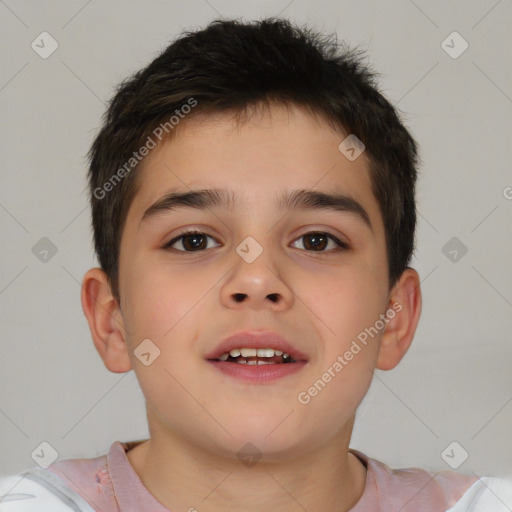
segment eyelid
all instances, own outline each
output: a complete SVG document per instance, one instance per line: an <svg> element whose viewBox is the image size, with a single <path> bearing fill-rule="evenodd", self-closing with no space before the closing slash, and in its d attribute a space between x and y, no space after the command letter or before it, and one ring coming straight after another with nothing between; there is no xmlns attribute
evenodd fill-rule
<svg viewBox="0 0 512 512"><path fill-rule="evenodd" d="M324 228L319 228L317 229L313 228L303 232L294 237L292 243L307 235L318 233L320 234L324 234L338 245L337 249L333 249L326 251L304 251L306 252L331 253L340 250L347 250L350 248L350 244ZM194 228L186 229L172 238L161 247L164 249L168 249L183 237L188 235L197 234L204 235L217 241L215 237L200 229ZM190 253L197 252L204 252L206 249L199 251L185 251L174 249L178 252Z"/></svg>
<svg viewBox="0 0 512 512"><path fill-rule="evenodd" d="M168 242L164 243L162 247L164 249L171 249L174 244L184 237L188 235L198 234L203 235L209 238L211 238L217 241L215 237L209 234L203 230L195 228L189 228L191 229L186 229L182 231L175 236L171 238ZM173 249L179 252L189 252L187 253L196 252L203 252L205 251L184 251Z"/></svg>
<svg viewBox="0 0 512 512"><path fill-rule="evenodd" d="M314 252L329 254L341 250L348 250L350 247L349 243L343 240L338 236L324 229L311 229L304 232L294 238L293 242L300 239L304 236L317 233L326 235L327 238L335 242L339 246L335 249L333 249L326 251L305 251L308 252L316 253Z"/></svg>

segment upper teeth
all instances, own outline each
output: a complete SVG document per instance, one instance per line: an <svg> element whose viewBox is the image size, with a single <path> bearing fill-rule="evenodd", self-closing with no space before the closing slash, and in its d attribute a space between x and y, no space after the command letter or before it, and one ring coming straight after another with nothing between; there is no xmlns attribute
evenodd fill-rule
<svg viewBox="0 0 512 512"><path fill-rule="evenodd" d="M235 348L237 349L232 349L229 353L227 352L223 354L219 359L224 362L229 356L236 357L240 356L245 357L265 357L270 358L274 356L283 356L283 358L288 358L290 354L281 352L280 350L275 350L271 348Z"/></svg>

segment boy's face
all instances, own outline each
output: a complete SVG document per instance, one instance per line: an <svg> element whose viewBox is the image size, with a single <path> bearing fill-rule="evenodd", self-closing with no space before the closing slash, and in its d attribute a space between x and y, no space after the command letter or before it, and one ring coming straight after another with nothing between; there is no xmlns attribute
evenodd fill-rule
<svg viewBox="0 0 512 512"><path fill-rule="evenodd" d="M349 362L344 356L360 333L374 326L390 306L384 227L377 202L372 192L365 154L350 162L337 148L344 137L296 107L291 110L272 106L272 117L260 112L238 130L228 114L182 121L177 137L152 151L143 162L137 193L129 211L122 237L119 276L122 315L121 322L131 362L146 398L152 437L181 438L218 453L234 455L248 441L269 456L317 449L337 441L348 443L356 409L367 392L377 361L382 331L367 340ZM265 382L251 382L224 373L206 358L227 336L246 330L267 330L278 334L307 356L307 362L295 373ZM166 194L215 188L231 190L238 203L232 210L218 206L205 209L182 207L142 219L146 210ZM301 189L348 196L366 210L371 227L357 212L328 209L279 209L275 197ZM148 338L161 353L148 367L133 354L138 345ZM254 255L260 246L263 252L251 263L242 258L239 246L248 236L259 245L241 246ZM177 240L171 249L162 247L187 229L201 231L204 237ZM339 250L334 240L304 236L309 232L330 234L349 246ZM341 371L332 369L340 355L345 362ZM307 390L323 379L316 394ZM331 368L330 378L323 376Z"/></svg>

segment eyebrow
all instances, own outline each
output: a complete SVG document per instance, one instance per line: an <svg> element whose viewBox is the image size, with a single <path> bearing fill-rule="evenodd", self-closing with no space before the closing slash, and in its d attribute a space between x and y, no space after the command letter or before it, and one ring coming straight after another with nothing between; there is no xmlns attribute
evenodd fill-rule
<svg viewBox="0 0 512 512"><path fill-rule="evenodd" d="M356 216L373 232L373 228L368 213L360 203L350 196L343 194L322 192L313 190L301 189L292 191L284 191L276 196L276 206L282 210L292 210L296 209L332 211L348 213ZM228 189L212 188L179 193L180 192L170 192L159 199L146 209L142 217L139 225L151 218L161 214L173 211L180 208L192 208L202 210L217 207L225 208L232 212L239 204L234 191Z"/></svg>

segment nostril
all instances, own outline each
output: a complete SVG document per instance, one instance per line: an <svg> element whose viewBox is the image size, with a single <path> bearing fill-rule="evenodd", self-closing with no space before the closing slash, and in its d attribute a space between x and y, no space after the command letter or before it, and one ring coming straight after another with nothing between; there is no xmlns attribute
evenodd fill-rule
<svg viewBox="0 0 512 512"><path fill-rule="evenodd" d="M242 302L247 296L246 294L240 293L235 293L234 296L234 300L237 302ZM271 293L273 294L268 294L267 297L274 303L278 301L278 294L276 293Z"/></svg>

